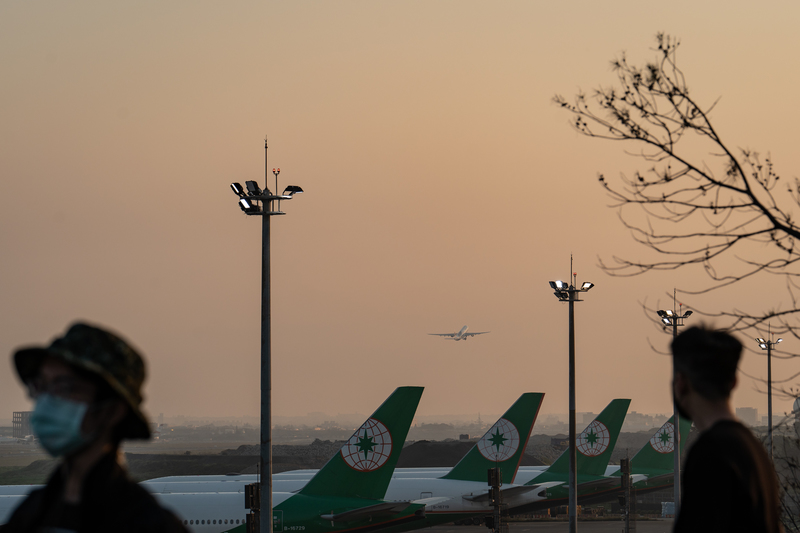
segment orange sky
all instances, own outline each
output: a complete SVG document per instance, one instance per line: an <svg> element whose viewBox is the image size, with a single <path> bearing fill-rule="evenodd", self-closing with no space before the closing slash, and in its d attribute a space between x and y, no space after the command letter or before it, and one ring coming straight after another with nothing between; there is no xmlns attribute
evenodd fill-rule
<svg viewBox="0 0 800 533"><path fill-rule="evenodd" d="M0 224L1 353L9 354L19 344L47 341L77 317L112 326L141 348L150 364L146 408L152 413L223 416L259 414L260 220L243 216L228 183L264 178L263 137L270 135L270 166L281 167L280 184L299 184L308 192L283 206L289 215L273 220L274 415L371 411L398 385L426 385L418 414L500 413L524 391L546 392L543 414L567 411L567 306L557 302L546 282L568 277L571 252L579 278L597 285L577 307L578 411L598 411L613 397L629 397L635 411L669 413L669 361L648 346L666 347L669 338L647 320L640 302L669 306L672 287L700 287L704 280L691 270L620 280L599 270L598 257L641 256L596 182L597 171L612 177L642 167L618 145L579 137L550 98L613 82L609 61L625 49L635 63L652 57L653 34L662 30L682 38L679 58L695 96L706 104L721 96L712 118L731 146L770 151L781 175L792 179L800 165L795 136L799 7L790 1L769 4L672 2L657 8L637 1L549 3L538 2L201 2L0 2ZM712 309L777 307L784 296L781 283L764 281L697 300ZM0 419L29 407L8 362L0 374ZM734 401L766 413L766 399L746 377ZM426 335L457 330L463 325L493 333L458 344ZM766 375L764 356L747 352L742 368L759 378ZM798 372L798 362L776 361L775 376ZM788 410L789 402L777 400L775 412Z"/></svg>

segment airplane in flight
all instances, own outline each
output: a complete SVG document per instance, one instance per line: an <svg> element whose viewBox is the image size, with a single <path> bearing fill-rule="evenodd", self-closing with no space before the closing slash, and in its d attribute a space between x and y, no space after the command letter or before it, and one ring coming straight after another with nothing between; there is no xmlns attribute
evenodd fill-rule
<svg viewBox="0 0 800 533"><path fill-rule="evenodd" d="M449 338L456 341L465 340L472 336L483 334L490 333L489 331L481 332L468 332L469 327L465 324L458 332L452 333L431 333L428 335L440 336Z"/></svg>

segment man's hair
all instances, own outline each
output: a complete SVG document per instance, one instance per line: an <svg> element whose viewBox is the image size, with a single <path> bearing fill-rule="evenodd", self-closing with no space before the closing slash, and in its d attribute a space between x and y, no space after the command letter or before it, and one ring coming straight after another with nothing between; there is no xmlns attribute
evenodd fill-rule
<svg viewBox="0 0 800 533"><path fill-rule="evenodd" d="M742 351L742 343L725 331L715 330L702 325L687 329L675 338L671 346L676 370L686 375L693 388L702 396L711 400L728 399L735 384L737 367Z"/></svg>

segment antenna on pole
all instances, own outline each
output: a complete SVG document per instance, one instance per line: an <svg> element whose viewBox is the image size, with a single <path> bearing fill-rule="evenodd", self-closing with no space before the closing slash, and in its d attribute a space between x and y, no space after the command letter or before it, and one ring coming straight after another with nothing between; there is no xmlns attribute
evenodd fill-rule
<svg viewBox="0 0 800 533"><path fill-rule="evenodd" d="M570 285L575 288L576 282L576 273L574 273L573 268L573 256L571 253L570 258L570 267L571 281Z"/></svg>
<svg viewBox="0 0 800 533"><path fill-rule="evenodd" d="M267 137L268 136L264 135L264 188L269 190L269 146L267 146Z"/></svg>

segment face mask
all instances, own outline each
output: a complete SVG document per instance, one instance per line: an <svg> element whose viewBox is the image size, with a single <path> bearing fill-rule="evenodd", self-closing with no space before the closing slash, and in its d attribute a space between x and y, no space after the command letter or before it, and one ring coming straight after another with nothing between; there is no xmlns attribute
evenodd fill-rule
<svg viewBox="0 0 800 533"><path fill-rule="evenodd" d="M82 421L89 406L85 403L75 402L45 393L39 396L30 420L34 435L38 438L43 448L54 457L66 455L79 449L90 441L81 432Z"/></svg>

